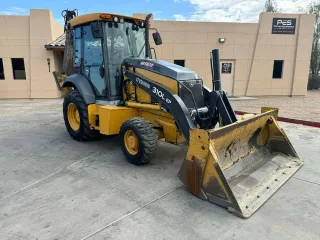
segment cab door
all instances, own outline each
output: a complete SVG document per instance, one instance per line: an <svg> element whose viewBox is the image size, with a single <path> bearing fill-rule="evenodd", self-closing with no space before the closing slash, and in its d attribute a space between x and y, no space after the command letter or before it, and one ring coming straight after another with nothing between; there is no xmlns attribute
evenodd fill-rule
<svg viewBox="0 0 320 240"><path fill-rule="evenodd" d="M80 71L91 83L94 89L97 99L103 99L107 97L107 88L104 71L104 63L102 37L93 37L91 25L86 25L76 29L74 35L75 63L80 63Z"/></svg>

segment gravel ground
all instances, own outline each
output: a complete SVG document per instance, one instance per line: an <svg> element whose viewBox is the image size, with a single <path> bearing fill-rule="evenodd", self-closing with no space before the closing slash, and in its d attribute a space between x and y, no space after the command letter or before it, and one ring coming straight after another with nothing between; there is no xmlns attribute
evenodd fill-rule
<svg viewBox="0 0 320 240"><path fill-rule="evenodd" d="M257 97L258 99L251 100L235 101L231 101L231 104L234 110L247 112L254 113L259 113L261 107L275 107L279 108L279 115L282 117L318 122L320 122L320 91L309 91L306 97L300 96L293 97L281 96L273 96Z"/></svg>

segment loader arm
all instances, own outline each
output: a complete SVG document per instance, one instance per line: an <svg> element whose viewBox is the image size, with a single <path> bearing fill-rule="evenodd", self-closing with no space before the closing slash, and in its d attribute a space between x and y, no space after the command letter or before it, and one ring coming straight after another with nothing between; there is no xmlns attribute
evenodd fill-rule
<svg viewBox="0 0 320 240"><path fill-rule="evenodd" d="M179 128L182 133L187 141L189 143L189 135L190 129L195 129L196 127L192 120L189 112L186 106L179 96L173 93L169 90L162 86L150 80L140 76L133 72L126 70L124 75L134 84L137 85L153 97L159 101L163 104L165 110L169 111L174 117Z"/></svg>
<svg viewBox="0 0 320 240"><path fill-rule="evenodd" d="M188 109L185 104L179 96L168 89L157 83L149 79L143 77L127 69L124 74L133 84L138 86L160 102L162 105L164 110L169 111L173 115L176 122L181 132L189 144L190 129L195 129L197 128L196 124L202 125L201 122L198 123L191 119L191 115ZM208 107L210 120L209 121L213 123L211 128L214 128L220 117L221 123L224 126L231 124L237 121L235 114L225 93L223 90L217 91L212 91L209 89L204 87L203 90L207 100Z"/></svg>

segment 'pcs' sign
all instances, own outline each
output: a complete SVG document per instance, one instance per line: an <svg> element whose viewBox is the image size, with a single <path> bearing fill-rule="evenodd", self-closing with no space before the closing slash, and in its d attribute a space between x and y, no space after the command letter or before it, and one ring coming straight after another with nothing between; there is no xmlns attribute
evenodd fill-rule
<svg viewBox="0 0 320 240"><path fill-rule="evenodd" d="M295 34L296 24L296 19L294 18L273 18L272 29L272 34Z"/></svg>

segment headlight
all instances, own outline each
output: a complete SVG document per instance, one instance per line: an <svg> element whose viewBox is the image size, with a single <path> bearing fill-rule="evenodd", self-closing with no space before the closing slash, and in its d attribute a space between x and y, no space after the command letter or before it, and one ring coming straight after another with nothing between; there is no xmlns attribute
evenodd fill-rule
<svg viewBox="0 0 320 240"><path fill-rule="evenodd" d="M124 23L124 19L122 18L120 18L120 23Z"/></svg>
<svg viewBox="0 0 320 240"><path fill-rule="evenodd" d="M113 18L114 22L118 22L119 18L118 20L118 17L114 16L116 17Z"/></svg>

